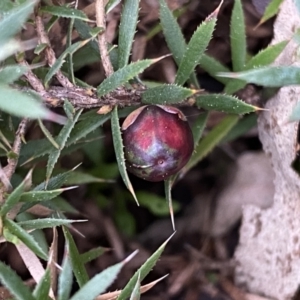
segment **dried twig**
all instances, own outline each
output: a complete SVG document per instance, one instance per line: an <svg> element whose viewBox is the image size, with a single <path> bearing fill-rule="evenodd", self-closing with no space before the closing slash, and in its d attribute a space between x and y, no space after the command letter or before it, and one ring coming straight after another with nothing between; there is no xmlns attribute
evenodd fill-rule
<svg viewBox="0 0 300 300"><path fill-rule="evenodd" d="M104 1L102 0L96 0L96 22L98 27L102 27L104 29L103 32L98 35L98 42L101 59L104 70L107 77L109 77L113 72L113 68L109 57L109 53L108 53L106 40L105 35L106 22L105 21L105 16Z"/></svg>
<svg viewBox="0 0 300 300"><path fill-rule="evenodd" d="M55 53L51 46L49 38L45 30L43 22L41 16L37 15L35 19L36 26L36 30L38 35L39 41L39 43L44 43L48 45L48 46L45 50L46 58L47 62L51 67L55 63L56 59ZM70 88L74 86L64 74L59 70L58 72L57 70L56 77L58 81L59 81L61 85L67 88Z"/></svg>
<svg viewBox="0 0 300 300"><path fill-rule="evenodd" d="M28 70L24 75L34 90L41 93L45 91L45 89L43 85L36 75L34 74L30 68L30 67L27 61L23 60L21 61L19 61L19 65L21 65L29 68L28 69Z"/></svg>
<svg viewBox="0 0 300 300"><path fill-rule="evenodd" d="M22 142L22 139L25 133L27 124L28 123L28 119L24 118L20 123L18 129L16 133L15 138L12 149L13 155L13 157L9 158L8 159L8 165L3 168L4 174L5 174L7 179L10 180L15 171L17 164ZM7 191L7 187L6 186L2 184L0 191L0 203L4 203L4 199L3 194Z"/></svg>

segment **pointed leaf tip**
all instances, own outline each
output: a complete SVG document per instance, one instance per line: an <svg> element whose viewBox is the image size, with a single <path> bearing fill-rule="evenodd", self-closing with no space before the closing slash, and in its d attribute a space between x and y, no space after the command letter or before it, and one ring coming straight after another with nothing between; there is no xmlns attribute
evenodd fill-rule
<svg viewBox="0 0 300 300"><path fill-rule="evenodd" d="M221 0L221 1L217 8L207 17L205 21L208 21L214 18L217 18L218 15L221 7L224 1L225 0Z"/></svg>

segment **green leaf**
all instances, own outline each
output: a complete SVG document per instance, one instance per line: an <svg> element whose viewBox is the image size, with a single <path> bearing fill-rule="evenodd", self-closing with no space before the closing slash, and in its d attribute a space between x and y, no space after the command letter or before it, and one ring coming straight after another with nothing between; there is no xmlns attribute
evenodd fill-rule
<svg viewBox="0 0 300 300"><path fill-rule="evenodd" d="M30 249L38 256L43 259L47 261L48 259L47 255L33 237L21 227L10 219L5 219L4 222L4 227L9 230L9 232L17 237Z"/></svg>
<svg viewBox="0 0 300 300"><path fill-rule="evenodd" d="M8 197L5 201L0 210L0 216L2 217L6 215L20 200L22 192L23 193L25 186L27 180L25 179L18 187L13 190L13 191Z"/></svg>
<svg viewBox="0 0 300 300"><path fill-rule="evenodd" d="M68 55L72 55L79 49L85 45L89 42L89 38L88 40L80 41L75 43L70 46L61 54L59 58L57 58L55 62L46 75L44 81L45 86L49 86L49 82L52 78L62 67L64 63L66 58Z"/></svg>
<svg viewBox="0 0 300 300"><path fill-rule="evenodd" d="M102 293L113 283L124 264L122 261L121 263L119 263L109 267L100 273L96 275L77 292L74 295L70 300L81 300L83 299L88 300L92 300L100 294Z"/></svg>
<svg viewBox="0 0 300 300"><path fill-rule="evenodd" d="M93 249L92 249L80 255L80 257L81 261L85 264L97 258L106 252L107 252L107 248L102 247L98 247Z"/></svg>
<svg viewBox="0 0 300 300"><path fill-rule="evenodd" d="M187 165L183 168L181 172L181 176L187 172L192 168L206 156L213 150L235 125L239 121L239 116L235 115L228 115L203 138L198 144L195 148L194 152L190 160Z"/></svg>
<svg viewBox="0 0 300 300"><path fill-rule="evenodd" d="M211 76L219 81L224 84L226 84L231 81L227 78L221 78L216 75L219 72L230 72L229 68L228 68L219 62L219 61L212 57L204 53L200 59L199 63L202 69L203 69Z"/></svg>
<svg viewBox="0 0 300 300"><path fill-rule="evenodd" d="M124 5L122 11L120 23L119 28L118 51L118 69L125 67L128 63L129 58L132 45L138 20L139 4L139 0L125 0Z"/></svg>
<svg viewBox="0 0 300 300"><path fill-rule="evenodd" d="M248 63L246 65L244 70L248 70L265 66L267 66L274 62L277 57L279 56L286 46L287 45L287 41L283 41L283 42L268 46L267 48L261 51L250 59ZM232 94L240 89L242 89L246 84L246 82L241 80L230 80L226 86L224 92L230 94Z"/></svg>
<svg viewBox="0 0 300 300"><path fill-rule="evenodd" d="M74 127L82 111L82 109L77 112L74 116L71 114L75 112L70 111L75 109L72 106L71 110L68 110L68 105L72 105L66 100L64 104L64 108L68 116L68 120L67 122L61 130L59 134L56 139L56 141L59 145L59 149L55 149L50 152L49 157L47 164L46 177L46 181L50 179L52 172L57 161L61 154L62 149L64 148L69 137L70 133Z"/></svg>
<svg viewBox="0 0 300 300"><path fill-rule="evenodd" d="M140 298L140 276L139 274L135 285L130 297L130 300L139 300Z"/></svg>
<svg viewBox="0 0 300 300"><path fill-rule="evenodd" d="M173 84L165 84L167 85L163 85L152 88L147 89L142 95L142 101L143 103L152 104L160 104L164 105L180 103L181 102L185 99L191 96L196 92L198 91L186 88Z"/></svg>
<svg viewBox="0 0 300 300"><path fill-rule="evenodd" d="M173 235L159 247L147 260L135 273L131 278L118 297L117 300L124 300L128 299L134 288L138 278L140 277L140 281L142 281L148 274L153 268L163 252L166 245Z"/></svg>
<svg viewBox="0 0 300 300"><path fill-rule="evenodd" d="M131 79L138 75L138 74L142 72L148 67L157 61L159 60L157 59L146 59L136 62L134 62L118 70L112 74L112 75L105 79L103 81L97 88L97 92L98 96L99 97L103 96L113 91L120 86L126 83Z"/></svg>
<svg viewBox="0 0 300 300"><path fill-rule="evenodd" d="M62 270L59 276L58 283L58 295L57 299L60 300L68 300L71 292L73 279L72 276L72 268L69 256L67 255L66 255L63 262L62 266Z"/></svg>
<svg viewBox="0 0 300 300"><path fill-rule="evenodd" d="M42 44L38 44L34 50L34 52L37 56L38 55L48 47L48 44L46 43L40 43Z"/></svg>
<svg viewBox="0 0 300 300"><path fill-rule="evenodd" d="M257 115L255 114L251 114L245 116L237 122L235 126L229 131L227 135L223 138L221 143L226 143L235 140L240 137L242 136L257 125Z"/></svg>
<svg viewBox="0 0 300 300"><path fill-rule="evenodd" d="M48 130L44 125L40 119L38 119L38 121L40 128L46 137L49 141L55 148L59 149L59 146L51 134Z"/></svg>
<svg viewBox="0 0 300 300"><path fill-rule="evenodd" d="M173 180L175 175L172 176L172 177L164 181L165 192L165 196L167 201L169 205L169 210L172 226L174 232L175 230L175 226L174 213L172 197L171 190L172 190Z"/></svg>
<svg viewBox="0 0 300 300"><path fill-rule="evenodd" d="M275 60L282 52L288 43L288 41L283 41L276 44L270 45L266 48L257 53L257 54L250 59L246 65L246 70L256 68L267 66L275 61Z"/></svg>
<svg viewBox="0 0 300 300"><path fill-rule="evenodd" d="M22 227L23 229L28 230L42 229L46 228L50 228L58 226L67 225L77 222L82 222L86 220L75 220L65 219L47 218L43 218L41 219L37 219L25 221L18 222L18 225Z"/></svg>
<svg viewBox="0 0 300 300"><path fill-rule="evenodd" d="M66 190L70 189L68 188L60 188L62 189L50 190L44 191L36 190L23 193L21 197L20 201L25 202L38 202L50 200L56 197Z"/></svg>
<svg viewBox="0 0 300 300"><path fill-rule="evenodd" d="M271 1L270 1L266 8L264 12L264 14L261 19L258 25L260 25L268 20L274 16L278 13L279 9L280 6L283 1L284 0L273 0Z"/></svg>
<svg viewBox="0 0 300 300"><path fill-rule="evenodd" d="M105 9L105 13L107 14L117 6L121 1L122 0L109 0L106 5Z"/></svg>
<svg viewBox="0 0 300 300"><path fill-rule="evenodd" d="M246 42L245 23L243 10L241 0L235 0L233 9L231 17L230 32L231 54L233 69L235 71L240 71L244 69L246 60Z"/></svg>
<svg viewBox="0 0 300 300"><path fill-rule="evenodd" d="M186 43L184 37L178 24L175 18L164 0L159 0L160 6L160 20L165 38L168 46L172 53L175 61L178 66L179 66L186 50Z"/></svg>
<svg viewBox="0 0 300 300"><path fill-rule="evenodd" d="M193 72L194 68L199 64L201 57L206 49L212 37L212 34L215 27L216 22L216 18L212 17L207 21L202 22L202 24L197 28L187 46L183 57L180 63L175 79L175 83L179 85L183 85Z"/></svg>
<svg viewBox="0 0 300 300"><path fill-rule="evenodd" d="M244 102L233 96L222 94L209 94L205 95L199 95L196 99L196 104L199 108L203 108L207 110L213 110L234 114L243 114L253 112L257 110L257 108Z"/></svg>
<svg viewBox="0 0 300 300"><path fill-rule="evenodd" d="M169 207L167 203L165 198L148 192L141 191L137 191L136 194L139 201L140 206L143 207L147 208L150 212L157 216L161 216L161 217L170 215L169 214ZM175 212L179 211L180 207L179 203L178 202L174 202L173 208L174 212Z"/></svg>
<svg viewBox="0 0 300 300"><path fill-rule="evenodd" d="M77 281L81 289L87 282L88 282L89 278L86 270L84 266L84 264L80 258L80 255L78 251L77 247L73 238L69 231L66 227L63 227L63 230L64 234L68 247L71 262L73 271ZM81 299L85 299L87 298L83 298Z"/></svg>
<svg viewBox="0 0 300 300"><path fill-rule="evenodd" d="M50 275L50 271L51 270L47 269L44 275L41 279L37 284L34 290L33 294L37 300L43 300L48 299L48 293L49 295L51 280Z"/></svg>
<svg viewBox="0 0 300 300"><path fill-rule="evenodd" d="M33 192L39 191L43 191L46 189L46 185L51 193L51 190L58 189L65 183L73 171L76 167L75 168L66 172L62 173L59 174L53 177L47 182L45 181L41 183L34 188ZM48 186L47 184L48 183Z"/></svg>
<svg viewBox="0 0 300 300"><path fill-rule="evenodd" d="M110 118L110 114L100 116L93 111L94 115L89 115L89 118L86 118L80 122L76 124L71 132L69 139L67 140L66 147L68 147L76 143L90 133L100 126ZM51 143L46 139L40 139L42 140L29 141L22 147L20 155L20 164L27 162L44 155L48 154L55 149Z"/></svg>
<svg viewBox="0 0 300 300"><path fill-rule="evenodd" d="M278 67L265 67L246 71L235 73L219 73L218 75L222 77L226 77L231 78L244 80L248 83L252 83L263 86L272 87L279 87L292 85L296 85L300 83L300 68L295 66L282 66Z"/></svg>
<svg viewBox="0 0 300 300"><path fill-rule="evenodd" d="M9 11L10 12L2 13L0 16L0 29L1 27L0 36L0 43L1 45L5 44L6 41L10 39L21 30L23 25L29 16L33 11L36 1L29 0L19 5L15 8Z"/></svg>
<svg viewBox="0 0 300 300"><path fill-rule="evenodd" d="M11 88L5 85L0 84L0 92L1 96L0 101L0 110L16 116L37 119L37 118L46 119L54 121L61 121L58 115L53 113L45 107L42 103L38 101L31 95L27 93L21 92Z"/></svg>
<svg viewBox="0 0 300 300"><path fill-rule="evenodd" d="M208 119L208 112L204 112L199 115L193 124L192 129L194 141L194 145L196 146L197 145L199 141L202 136L204 130Z"/></svg>
<svg viewBox="0 0 300 300"><path fill-rule="evenodd" d="M113 180L110 180L99 178L88 173L86 173L78 171L73 171L66 182L67 185L76 185L92 183L102 183L107 182L111 183L116 181Z"/></svg>
<svg viewBox="0 0 300 300"><path fill-rule="evenodd" d="M14 296L16 300L36 300L31 293L29 287L24 284L22 280L11 268L0 261L0 280L1 282L10 292Z"/></svg>
<svg viewBox="0 0 300 300"><path fill-rule="evenodd" d="M28 67L16 65L12 65L10 66L6 66L2 69L0 71L0 83L3 84L10 84L12 83L25 73L28 69Z"/></svg>
<svg viewBox="0 0 300 300"><path fill-rule="evenodd" d="M118 113L117 106L115 106L112 112L111 122L111 126L113 141L115 153L120 173L124 183L134 198L138 205L139 205L133 188L127 173L124 154L123 148L124 148L122 139Z"/></svg>
<svg viewBox="0 0 300 300"><path fill-rule="evenodd" d="M90 21L89 19L83 11L68 7L64 6L44 6L40 8L40 10L41 12L48 13L55 16L59 17L66 18L78 19L84 21Z"/></svg>

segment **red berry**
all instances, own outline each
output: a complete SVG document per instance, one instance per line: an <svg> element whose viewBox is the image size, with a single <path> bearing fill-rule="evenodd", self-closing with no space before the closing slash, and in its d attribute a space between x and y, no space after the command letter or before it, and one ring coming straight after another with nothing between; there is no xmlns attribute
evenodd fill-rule
<svg viewBox="0 0 300 300"><path fill-rule="evenodd" d="M194 145L192 132L186 119L182 112L178 109L174 107L158 105L150 105L141 107L131 113L125 120L122 126L125 157L128 170L135 175L143 179L150 181L163 181L183 168L188 161L193 151Z"/></svg>

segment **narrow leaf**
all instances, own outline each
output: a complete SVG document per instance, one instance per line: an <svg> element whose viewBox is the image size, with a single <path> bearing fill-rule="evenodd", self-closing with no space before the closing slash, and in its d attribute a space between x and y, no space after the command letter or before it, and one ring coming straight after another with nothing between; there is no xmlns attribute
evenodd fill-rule
<svg viewBox="0 0 300 300"><path fill-rule="evenodd" d="M62 270L59 277L58 290L58 295L57 300L68 300L71 292L72 286L72 268L70 259L68 255L66 255L63 262L62 269Z"/></svg>
<svg viewBox="0 0 300 300"><path fill-rule="evenodd" d="M197 145L199 141L202 136L203 132L207 122L208 116L208 112L204 112L199 115L193 124L192 128L194 140L194 144Z"/></svg>
<svg viewBox="0 0 300 300"><path fill-rule="evenodd" d="M89 39L86 40L77 42L68 47L60 56L51 67L45 77L44 82L45 86L48 86L49 82L52 78L62 67L64 63L67 56L70 55L74 54L76 51L85 45L91 40Z"/></svg>
<svg viewBox="0 0 300 300"><path fill-rule="evenodd" d="M140 298L140 274L138 274L138 277L135 285L130 297L130 300L139 300Z"/></svg>
<svg viewBox="0 0 300 300"><path fill-rule="evenodd" d="M165 38L168 46L172 53L175 61L178 66L179 66L186 50L186 43L184 37L178 24L175 18L164 0L159 0L160 6L160 20Z"/></svg>
<svg viewBox="0 0 300 300"><path fill-rule="evenodd" d="M231 55L233 68L234 71L239 71L243 70L245 66L246 56L246 42L245 23L243 10L241 0L235 0L233 9L231 17L230 32Z"/></svg>
<svg viewBox="0 0 300 300"><path fill-rule="evenodd" d="M84 264L89 262L97 258L109 250L110 249L102 247L98 247L93 249L92 249L80 255L81 256L81 260Z"/></svg>
<svg viewBox="0 0 300 300"><path fill-rule="evenodd" d="M271 45L257 53L256 55L252 57L246 65L246 69L249 70L255 68L259 68L265 66L267 66L274 62L276 58L280 55L288 43L288 41L283 41L276 44Z"/></svg>
<svg viewBox="0 0 300 300"><path fill-rule="evenodd" d="M93 111L93 115L88 115L90 116L81 121L76 124L71 132L68 140L66 146L67 147L77 142L86 136L97 128L105 123L110 118L110 114L100 116ZM55 149L49 141L45 139L40 139L42 140L29 141L22 147L20 155L20 162L23 163L45 155L48 154Z"/></svg>
<svg viewBox="0 0 300 300"><path fill-rule="evenodd" d="M48 13L55 16L59 17L66 18L78 19L84 21L90 21L89 19L83 11L68 7L64 6L44 6L40 8L40 10L41 12Z"/></svg>
<svg viewBox="0 0 300 300"><path fill-rule="evenodd" d="M3 84L10 84L12 83L25 73L28 69L27 67L23 66L16 65L12 65L10 66L6 66L2 69L0 71L0 83Z"/></svg>
<svg viewBox="0 0 300 300"><path fill-rule="evenodd" d="M64 234L68 247L71 262L73 271L75 276L78 283L81 288L88 282L89 278L86 270L83 263L80 258L80 255L78 251L77 247L73 238L69 231L66 227L63 227L63 230ZM86 298L81 298L84 299Z"/></svg>
<svg viewBox="0 0 300 300"><path fill-rule="evenodd" d="M173 182L172 178L164 181L165 187L165 193L166 199L169 205L169 211L171 219L171 220L173 231L175 231L175 226L174 213L172 201L171 191Z"/></svg>
<svg viewBox="0 0 300 300"><path fill-rule="evenodd" d="M284 0L271 0L267 6L261 19L259 22L258 26L262 24L277 14L279 10L280 6L283 1Z"/></svg>
<svg viewBox="0 0 300 300"><path fill-rule="evenodd" d="M45 260L49 260L48 259L47 255L33 237L21 227L17 224L9 219L5 219L4 224L4 225L10 232L11 233L20 239L27 247L33 251L36 255Z"/></svg>
<svg viewBox="0 0 300 300"><path fill-rule="evenodd" d="M105 13L107 14L117 6L121 1L122 0L109 0L106 5L105 8Z"/></svg>
<svg viewBox="0 0 300 300"><path fill-rule="evenodd" d="M132 45L135 33L137 23L138 19L139 4L139 0L125 0L124 5L122 11L120 23L119 28L118 51L118 69L125 67L128 63L129 58Z"/></svg>
<svg viewBox="0 0 300 300"><path fill-rule="evenodd" d="M246 70L250 70L255 68L259 68L265 66L267 66L274 62L276 58L277 58L287 45L287 41L283 41L283 42L268 46L267 48L261 51L250 59L248 63L246 64L245 69ZM224 92L230 94L232 94L241 89L247 84L245 81L239 80L229 80L229 81L225 88ZM219 72L223 72L225 71L221 71Z"/></svg>
<svg viewBox="0 0 300 300"><path fill-rule="evenodd" d="M169 104L174 104L182 102L182 101L196 93L198 91L179 86L174 84L165 84L167 85L163 85L152 88L147 89L142 95L142 101L143 103L168 105Z"/></svg>
<svg viewBox="0 0 300 300"><path fill-rule="evenodd" d="M195 67L199 64L201 57L206 49L212 37L212 34L215 27L216 22L216 18L213 17L207 21L205 21L197 28L187 46L183 57L180 63L175 79L175 83L179 85L183 85L192 73Z"/></svg>
<svg viewBox="0 0 300 300"><path fill-rule="evenodd" d="M198 143L190 160L186 166L182 170L180 176L181 177L192 168L199 162L214 149L227 134L239 120L239 116L235 115L228 115L216 126Z"/></svg>
<svg viewBox="0 0 300 300"><path fill-rule="evenodd" d="M95 276L87 283L77 292L74 295L70 300L83 300L81 299L90 300L94 300L95 297L102 293L113 283L124 264L123 262L122 262L115 265L109 267L100 273Z"/></svg>
<svg viewBox="0 0 300 300"><path fill-rule="evenodd" d="M29 230L42 229L46 228L50 228L58 226L67 225L77 222L84 222L87 220L76 220L64 219L48 218L45 218L41 219L37 219L25 221L18 222L18 225L22 227L24 229L28 231Z"/></svg>
<svg viewBox="0 0 300 300"><path fill-rule="evenodd" d="M120 294L117 299L120 300L124 300L128 299L128 298L132 292L137 281L137 278L140 277L140 281L142 281L148 274L153 268L160 257L165 248L165 247L174 234L172 234L170 238L169 238L153 253L141 267L137 270Z"/></svg>
<svg viewBox="0 0 300 300"><path fill-rule="evenodd" d="M28 177L26 181L26 179L16 188L13 191L8 197L5 201L0 210L0 216L2 217L6 215L20 200L22 194L24 190Z"/></svg>
<svg viewBox="0 0 300 300"><path fill-rule="evenodd" d="M3 45L7 40L11 38L17 33L21 30L22 26L33 11L36 1L29 0L21 4L17 5L17 7L11 10L10 11L0 15L0 29L1 27L0 36L0 44Z"/></svg>
<svg viewBox="0 0 300 300"><path fill-rule="evenodd" d="M63 192L67 190L69 190L69 188L62 188L60 189L43 191L39 190L35 190L23 193L20 200L22 202L38 202L51 200L59 195Z"/></svg>
<svg viewBox="0 0 300 300"><path fill-rule="evenodd" d="M0 261L0 280L3 285L9 290L12 295L14 295L17 300L36 300L31 293L30 289L24 284L22 280L11 268Z"/></svg>
<svg viewBox="0 0 300 300"><path fill-rule="evenodd" d="M227 78L221 78L216 75L219 72L230 72L229 68L228 68L214 58L204 53L200 59L199 63L202 69L203 69L211 76L219 81L224 84L226 84L231 81Z"/></svg>
<svg viewBox="0 0 300 300"><path fill-rule="evenodd" d="M209 94L205 95L199 95L196 99L196 104L199 108L203 108L207 110L213 110L234 114L243 114L253 112L257 110L257 108L244 102L233 96L222 94Z"/></svg>
<svg viewBox="0 0 300 300"><path fill-rule="evenodd" d="M48 130L44 125L40 119L38 119L38 121L40 128L46 137L49 141L55 148L59 149L59 146L51 134Z"/></svg>
<svg viewBox="0 0 300 300"><path fill-rule="evenodd" d="M222 144L225 143L235 140L240 137L242 136L257 125L257 115L255 114L249 114L251 115L247 115L240 119L236 124L221 141Z"/></svg>
<svg viewBox="0 0 300 300"><path fill-rule="evenodd" d="M57 161L60 156L62 150L65 146L70 134L70 133L74 127L82 111L82 109L81 108L75 115L73 119L69 116L69 118L67 122L61 130L57 138L56 137L56 141L59 145L59 149L54 149L56 150L51 151L47 164L46 177L46 181L50 179L52 172ZM68 101L67 100L64 104L64 107L67 112Z"/></svg>
<svg viewBox="0 0 300 300"><path fill-rule="evenodd" d="M48 295L50 290L50 282L51 284L50 277L50 273L49 269L47 269L43 277L38 283L35 288L33 292L33 294L37 300L43 300L48 299Z"/></svg>
<svg viewBox="0 0 300 300"><path fill-rule="evenodd" d="M225 77L237 79L242 79L248 83L252 83L263 86L272 87L279 87L292 85L296 85L300 83L300 68L295 66L282 66L278 67L266 67L245 71L237 73L219 73L218 76Z"/></svg>
<svg viewBox="0 0 300 300"><path fill-rule="evenodd" d="M103 81L97 88L97 93L99 98L100 97L109 93L113 91L120 86L128 82L128 81L136 76L142 72L148 67L157 61L159 60L157 59L147 59L136 62L134 62L118 70L112 74L112 75L105 79Z"/></svg>
<svg viewBox="0 0 300 300"><path fill-rule="evenodd" d="M16 116L37 119L37 118L46 119L54 121L61 123L63 120L63 118L53 113L44 106L43 106L42 102L37 101L33 96L33 91L31 95L30 94L21 92L9 87L5 85L0 84L0 92L1 96L0 101L0 110Z"/></svg>
<svg viewBox="0 0 300 300"><path fill-rule="evenodd" d="M120 173L124 183L132 195L138 206L139 204L135 194L134 190L127 173L124 154L123 148L124 148L122 139L118 113L117 107L116 105L112 112L111 124L113 140L114 148L117 161Z"/></svg>

